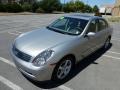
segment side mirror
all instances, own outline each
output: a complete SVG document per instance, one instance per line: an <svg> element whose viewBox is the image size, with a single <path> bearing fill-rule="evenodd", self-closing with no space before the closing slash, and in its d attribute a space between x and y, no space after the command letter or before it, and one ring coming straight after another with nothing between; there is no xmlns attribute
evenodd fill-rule
<svg viewBox="0 0 120 90"><path fill-rule="evenodd" d="M91 36L95 36L95 33L93 32L89 32L87 35L91 37Z"/></svg>
<svg viewBox="0 0 120 90"><path fill-rule="evenodd" d="M94 37L95 35L95 33L93 32L89 32L89 33L84 36L87 37Z"/></svg>

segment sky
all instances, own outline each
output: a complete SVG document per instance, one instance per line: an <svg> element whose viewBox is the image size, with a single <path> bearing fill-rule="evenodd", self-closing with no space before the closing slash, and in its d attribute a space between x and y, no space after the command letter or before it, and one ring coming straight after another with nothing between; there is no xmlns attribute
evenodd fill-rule
<svg viewBox="0 0 120 90"><path fill-rule="evenodd" d="M115 3L115 0L79 0L82 1L86 4L88 4L92 6L96 5L100 7L100 6L104 5L108 4L106 5L110 4L110 5ZM71 0L65 0L66 1L64 2L69 2ZM63 4L64 0L62 0L61 1Z"/></svg>

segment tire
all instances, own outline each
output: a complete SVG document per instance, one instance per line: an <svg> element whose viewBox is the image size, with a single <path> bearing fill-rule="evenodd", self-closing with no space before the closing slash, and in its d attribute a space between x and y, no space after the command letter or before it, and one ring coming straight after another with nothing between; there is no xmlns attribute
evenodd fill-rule
<svg viewBox="0 0 120 90"><path fill-rule="evenodd" d="M54 81L58 81L56 82L60 81L63 81L64 80L70 75L72 70L73 70L75 63L73 58L69 56L68 56L64 58L56 65L56 66L53 73L52 80Z"/></svg>
<svg viewBox="0 0 120 90"><path fill-rule="evenodd" d="M107 49L110 45L111 38L108 38L105 42L104 47L103 45L104 49Z"/></svg>

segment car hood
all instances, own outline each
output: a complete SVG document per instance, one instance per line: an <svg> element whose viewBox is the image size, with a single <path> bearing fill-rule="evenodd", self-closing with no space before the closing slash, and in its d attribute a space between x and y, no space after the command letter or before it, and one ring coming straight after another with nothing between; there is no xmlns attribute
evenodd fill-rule
<svg viewBox="0 0 120 90"><path fill-rule="evenodd" d="M51 48L61 44L67 41L72 39L73 38L75 37L73 36L63 34L53 31L49 30L46 28L42 28L40 29L28 32L19 36L15 41L15 44L16 48L23 52L32 56L36 56L37 55L41 52L43 51Z"/></svg>

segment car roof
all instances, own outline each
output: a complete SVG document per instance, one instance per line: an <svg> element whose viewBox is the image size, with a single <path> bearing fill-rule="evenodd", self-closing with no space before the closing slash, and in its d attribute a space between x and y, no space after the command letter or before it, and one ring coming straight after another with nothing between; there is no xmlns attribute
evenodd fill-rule
<svg viewBox="0 0 120 90"><path fill-rule="evenodd" d="M89 20L96 18L101 18L104 19L102 17L98 16L94 16L94 14L87 14L89 13L84 14L78 13L73 13L75 14L69 14L64 16L67 17L82 19Z"/></svg>

